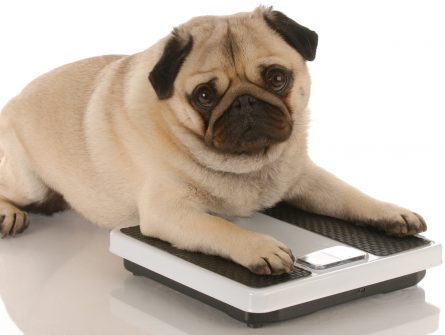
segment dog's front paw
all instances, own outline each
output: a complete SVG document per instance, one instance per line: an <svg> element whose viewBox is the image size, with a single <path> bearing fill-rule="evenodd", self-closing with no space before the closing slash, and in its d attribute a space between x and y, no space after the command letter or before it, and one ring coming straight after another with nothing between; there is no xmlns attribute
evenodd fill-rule
<svg viewBox="0 0 445 335"><path fill-rule="evenodd" d="M396 236L402 236L411 235L423 232L427 230L427 226L423 218L418 214L397 206L389 204L385 204L382 209L378 211L378 217L371 219L370 224L376 228L385 232L389 235Z"/></svg>
<svg viewBox="0 0 445 335"><path fill-rule="evenodd" d="M249 233L247 240L243 242L242 248L238 257L233 257L234 260L246 267L253 273L261 275L277 275L291 272L294 268L294 263L295 259L290 249L285 245L279 241L267 235L256 233Z"/></svg>
<svg viewBox="0 0 445 335"><path fill-rule="evenodd" d="M20 210L14 206L0 199L0 234L1 238L5 238L8 234L15 237L16 234L21 233L29 226L29 219L26 213Z"/></svg>

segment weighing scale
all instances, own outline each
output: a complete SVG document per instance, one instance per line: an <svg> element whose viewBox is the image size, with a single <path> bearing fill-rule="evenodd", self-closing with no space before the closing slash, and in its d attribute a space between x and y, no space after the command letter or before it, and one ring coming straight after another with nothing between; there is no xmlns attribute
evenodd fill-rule
<svg viewBox="0 0 445 335"><path fill-rule="evenodd" d="M216 308L245 323L250 327L260 327L264 324L289 319L311 313L320 309L366 296L393 291L415 285L424 277L426 269L441 264L441 245L418 235L399 238L388 236L371 228L356 225L337 219L308 213L281 202L272 208L248 218L240 218L232 221L247 229L271 235L291 248L296 258L295 268L291 273L275 276L260 276L229 260L216 256L180 250L161 240L143 236L137 226L117 228L111 232L110 251L124 259L124 267L135 275L148 277Z"/></svg>

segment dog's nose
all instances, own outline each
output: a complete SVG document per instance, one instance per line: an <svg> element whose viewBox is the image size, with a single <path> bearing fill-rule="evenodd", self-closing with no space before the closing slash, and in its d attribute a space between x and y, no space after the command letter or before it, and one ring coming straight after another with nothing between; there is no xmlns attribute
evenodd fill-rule
<svg viewBox="0 0 445 335"><path fill-rule="evenodd" d="M258 99L250 95L241 95L236 98L232 105L232 107L236 108L245 109L250 109L256 104L257 100Z"/></svg>

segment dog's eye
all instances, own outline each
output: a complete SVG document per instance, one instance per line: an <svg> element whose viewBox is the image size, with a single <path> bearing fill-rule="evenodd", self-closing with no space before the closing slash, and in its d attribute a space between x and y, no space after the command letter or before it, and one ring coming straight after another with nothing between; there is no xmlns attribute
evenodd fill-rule
<svg viewBox="0 0 445 335"><path fill-rule="evenodd" d="M213 107L216 102L216 93L213 87L207 84L201 84L194 89L192 96L193 101L196 106L202 109L208 110Z"/></svg>
<svg viewBox="0 0 445 335"><path fill-rule="evenodd" d="M264 74L264 79L267 87L271 90L279 94L284 93L289 84L290 80L290 75L288 71L280 67L274 66L270 66L272 67L267 68Z"/></svg>

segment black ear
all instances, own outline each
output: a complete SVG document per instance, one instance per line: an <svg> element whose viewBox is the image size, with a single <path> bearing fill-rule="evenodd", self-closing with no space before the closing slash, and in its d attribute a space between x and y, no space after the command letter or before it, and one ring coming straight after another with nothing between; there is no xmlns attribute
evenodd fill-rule
<svg viewBox="0 0 445 335"><path fill-rule="evenodd" d="M176 77L182 65L192 48L193 43L193 39L190 37L188 41L181 38L173 31L173 35L167 42L162 55L160 59L149 74L148 78L157 95L161 100L169 98L173 93L173 85Z"/></svg>
<svg viewBox="0 0 445 335"><path fill-rule="evenodd" d="M271 11L264 15L265 20L270 28L277 32L287 43L295 49L307 60L311 61L315 59L316 52L318 41L318 37L317 33L299 24L291 19L281 12L277 11Z"/></svg>

